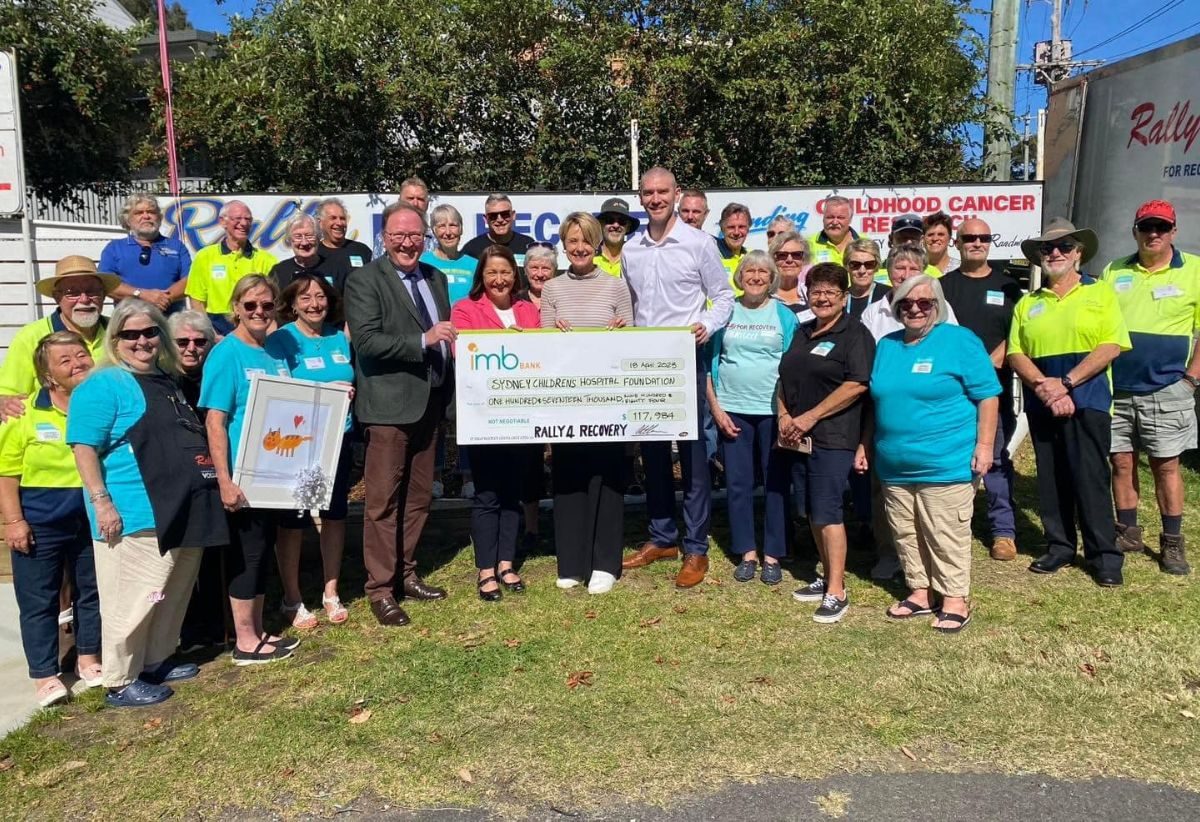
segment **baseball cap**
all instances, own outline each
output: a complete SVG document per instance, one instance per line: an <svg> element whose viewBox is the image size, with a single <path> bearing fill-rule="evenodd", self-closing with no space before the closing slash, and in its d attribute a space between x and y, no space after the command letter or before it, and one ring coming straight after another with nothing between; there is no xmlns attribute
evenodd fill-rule
<svg viewBox="0 0 1200 822"><path fill-rule="evenodd" d="M900 216L892 221L892 233L904 230L915 230L923 234L924 232L924 224L921 217L912 213L908 213Z"/></svg>
<svg viewBox="0 0 1200 822"><path fill-rule="evenodd" d="M1145 219L1161 219L1175 225L1177 221L1175 209L1170 202L1163 200L1151 200L1142 204L1137 210L1135 217L1135 225Z"/></svg>

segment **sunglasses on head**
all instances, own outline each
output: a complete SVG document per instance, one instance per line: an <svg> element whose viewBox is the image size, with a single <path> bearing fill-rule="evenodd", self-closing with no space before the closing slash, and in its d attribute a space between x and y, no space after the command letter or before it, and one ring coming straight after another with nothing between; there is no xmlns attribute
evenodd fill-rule
<svg viewBox="0 0 1200 822"><path fill-rule="evenodd" d="M185 350L192 344L197 348L202 349L206 347L209 341L205 337L189 338L186 337L182 338L175 338L175 343L180 350Z"/></svg>
<svg viewBox="0 0 1200 822"><path fill-rule="evenodd" d="M264 302L250 301L245 302L241 305L246 312L252 313L258 310L269 313L275 310L276 304L274 301L262 301Z"/></svg>
<svg viewBox="0 0 1200 822"><path fill-rule="evenodd" d="M1142 233L1154 233L1163 234L1168 233L1175 227L1170 223L1163 220L1144 220L1136 224L1137 230Z"/></svg>
<svg viewBox="0 0 1200 822"><path fill-rule="evenodd" d="M132 342L141 338L150 339L157 339L160 335L160 330L157 326L153 325L148 327L140 329L123 329L116 334L122 340Z"/></svg>
<svg viewBox="0 0 1200 822"><path fill-rule="evenodd" d="M549 242L545 241L536 241L529 244L528 248L543 248L555 251L555 246Z"/></svg>
<svg viewBox="0 0 1200 822"><path fill-rule="evenodd" d="M918 299L901 299L896 303L901 312L910 312L914 307L923 313L927 313L933 310L936 305L936 300L924 298Z"/></svg>
<svg viewBox="0 0 1200 822"><path fill-rule="evenodd" d="M487 221L505 220L510 219L513 215L513 209L507 209L484 214Z"/></svg>
<svg viewBox="0 0 1200 822"><path fill-rule="evenodd" d="M969 233L963 234L960 233L959 240L964 243L981 243L990 244L993 239L993 235L989 234L973 234Z"/></svg>
<svg viewBox="0 0 1200 822"><path fill-rule="evenodd" d="M1079 246L1072 240L1066 239L1056 241L1044 242L1039 245L1039 250L1042 256L1045 256L1056 250L1064 254L1068 254Z"/></svg>
<svg viewBox="0 0 1200 822"><path fill-rule="evenodd" d="M152 253L152 247L142 247L139 252L138 261L142 266L148 265L150 261Z"/></svg>
<svg viewBox="0 0 1200 822"><path fill-rule="evenodd" d="M794 261L801 262L805 260L806 256L806 252L802 251L778 251L774 253L774 259L777 261Z"/></svg>

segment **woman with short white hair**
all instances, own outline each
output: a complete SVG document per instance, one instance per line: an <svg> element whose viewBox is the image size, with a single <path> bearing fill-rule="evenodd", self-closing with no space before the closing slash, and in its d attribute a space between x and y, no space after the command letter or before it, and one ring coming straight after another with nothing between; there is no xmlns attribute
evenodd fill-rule
<svg viewBox="0 0 1200 822"><path fill-rule="evenodd" d="M334 285L338 275L338 266L334 260L326 256L321 243L321 232L317 219L306 213L300 212L293 215L286 223L282 245L292 250L293 256L281 261L271 268L269 275L282 292L299 274L313 274L323 277L329 284Z"/></svg>
<svg viewBox="0 0 1200 822"><path fill-rule="evenodd" d="M869 387L875 405L873 455L860 446L855 467L865 471L871 461L881 483L884 507L910 593L886 611L888 617L899 621L934 613L933 628L941 633L957 633L970 621L971 518L977 482L991 465L1000 387L987 352L973 332L949 323L950 309L938 281L922 273L900 282L891 296L892 318L902 328L879 339Z"/></svg>

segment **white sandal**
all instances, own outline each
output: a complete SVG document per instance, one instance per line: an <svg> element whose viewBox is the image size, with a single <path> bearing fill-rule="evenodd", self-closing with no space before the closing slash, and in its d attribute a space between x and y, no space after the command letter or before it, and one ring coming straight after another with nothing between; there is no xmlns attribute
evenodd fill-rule
<svg viewBox="0 0 1200 822"><path fill-rule="evenodd" d="M282 601L280 610L283 615L289 619L292 627L299 629L310 629L315 628L319 624L317 619L306 607L302 601L293 605Z"/></svg>
<svg viewBox="0 0 1200 822"><path fill-rule="evenodd" d="M337 596L330 598L323 595L322 600L323 607L329 620L333 624L339 624L345 622L348 618L348 611Z"/></svg>

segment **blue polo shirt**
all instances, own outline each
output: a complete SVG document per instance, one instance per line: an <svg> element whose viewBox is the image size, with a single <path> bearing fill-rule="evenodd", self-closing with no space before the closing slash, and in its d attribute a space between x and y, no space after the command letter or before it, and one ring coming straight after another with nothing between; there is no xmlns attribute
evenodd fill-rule
<svg viewBox="0 0 1200 822"><path fill-rule="evenodd" d="M143 262L145 247L138 243L131 234L126 237L112 240L104 248L99 259L99 271L116 273L128 285L141 289L167 290L170 286L186 277L191 267L191 254L178 238L160 236L150 244L148 258Z"/></svg>
<svg viewBox="0 0 1200 822"><path fill-rule="evenodd" d="M329 324L324 326L320 337L309 337L300 331L294 322L280 328L265 340L265 349L268 354L286 363L293 378L325 383L340 382L354 384L354 375L349 340L341 329ZM348 413L344 430L351 431L352 418Z"/></svg>
<svg viewBox="0 0 1200 822"><path fill-rule="evenodd" d="M205 363L203 372L199 404L201 408L221 411L227 414L229 466L231 471L237 460L237 452L245 419L252 377L256 373L272 376L291 377L287 362L263 348L249 346L234 335L226 337L214 347Z"/></svg>
<svg viewBox="0 0 1200 822"><path fill-rule="evenodd" d="M119 366L107 366L95 370L73 391L67 416L66 437L68 445L82 444L93 447L99 454L105 483L113 504L123 522L123 533L127 535L156 530L153 511L132 446L126 438L127 431L140 421L146 412L145 396L134 375ZM97 527L93 503L84 495L94 541L104 540Z"/></svg>

